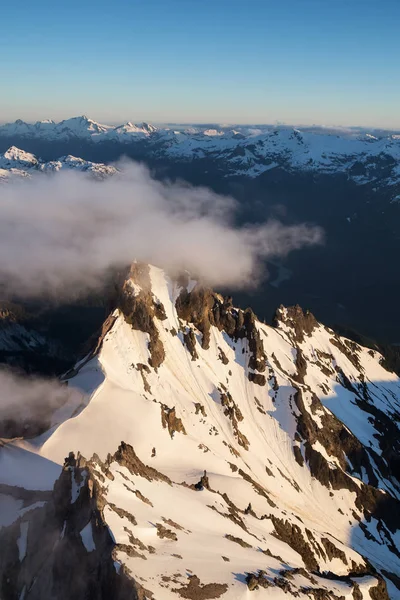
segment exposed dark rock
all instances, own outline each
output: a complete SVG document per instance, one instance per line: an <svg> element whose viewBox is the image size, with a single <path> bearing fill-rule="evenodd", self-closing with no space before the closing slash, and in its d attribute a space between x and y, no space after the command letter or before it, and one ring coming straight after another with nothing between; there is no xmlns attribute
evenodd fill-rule
<svg viewBox="0 0 400 600"><path fill-rule="evenodd" d="M255 397L254 396L254 401L258 411L262 414L266 414L265 410L264 410L262 405L260 401Z"/></svg>
<svg viewBox="0 0 400 600"><path fill-rule="evenodd" d="M347 557L346 559L346 554L341 550L336 547L329 539L325 537L321 537L321 543L322 543L324 547L329 560L331 561L334 558L339 558L346 565L348 564Z"/></svg>
<svg viewBox="0 0 400 600"><path fill-rule="evenodd" d="M165 320L168 318L167 317L164 306L163 305L159 300L155 299L153 300L154 308L154 312L157 319L161 320Z"/></svg>
<svg viewBox="0 0 400 600"><path fill-rule="evenodd" d="M379 577L379 580L377 586L375 586L369 590L369 594L370 594L372 600L390 600L387 590L386 584L383 578Z"/></svg>
<svg viewBox="0 0 400 600"><path fill-rule="evenodd" d="M220 397L221 405L224 409L224 415L228 417L232 424L233 432L236 438L237 438L238 444L247 450L249 449L249 442L246 436L239 430L238 423L239 422L243 421L243 416L239 408L228 391L223 392L220 390Z"/></svg>
<svg viewBox="0 0 400 600"><path fill-rule="evenodd" d="M168 525L178 530L182 531L185 529L177 523L171 519L162 517L163 522Z"/></svg>
<svg viewBox="0 0 400 600"><path fill-rule="evenodd" d="M118 543L117 546L118 551L122 551L130 557L136 558L140 558L147 561L147 557L142 553L137 550L134 545L128 544Z"/></svg>
<svg viewBox="0 0 400 600"><path fill-rule="evenodd" d="M149 481L156 480L165 482L171 485L172 483L168 477L155 469L144 464L138 457L131 446L122 441L116 453L112 456L110 455L107 460L108 464L110 464L115 461L122 466L126 467L131 474L143 477Z"/></svg>
<svg viewBox="0 0 400 600"><path fill-rule="evenodd" d="M363 468L368 473L370 483L374 486L378 483L371 464L368 452L356 437L331 413L324 408L317 396L313 395L311 409L315 413L318 409L323 427L319 428L315 421L305 407L302 391L299 387L293 397L300 414L297 418L297 432L305 443L305 456L313 476L326 486L331 484L334 489L346 488L355 491L357 487L351 479L346 475L346 471L354 470L361 475ZM320 442L330 456L337 458L341 468L331 469L324 458L312 446L316 441ZM351 461L351 468L347 459ZM377 460L379 465L379 456Z"/></svg>
<svg viewBox="0 0 400 600"><path fill-rule="evenodd" d="M260 586L264 588L273 587L273 585L266 577L266 573L260 569L256 575L252 573L247 574L246 581L249 591L253 591L259 589Z"/></svg>
<svg viewBox="0 0 400 600"><path fill-rule="evenodd" d="M127 533L130 544L135 547L138 547L140 550L149 552L150 554L154 553L153 551L153 547L151 546L147 546L140 540L134 536L130 530L126 527L124 527L125 532ZM120 544L119 547L120 549ZM142 557L145 558L147 557Z"/></svg>
<svg viewBox="0 0 400 600"><path fill-rule="evenodd" d="M162 424L163 428L168 428L171 438L173 438L175 432L182 433L186 436L186 432L181 419L176 416L176 411L175 407L171 408L163 404L161 406L161 414Z"/></svg>
<svg viewBox="0 0 400 600"><path fill-rule="evenodd" d="M286 308L282 306L280 306L275 315L274 324L278 328L280 322L282 322L293 330L293 338L295 342L300 343L304 342L304 335L310 336L316 327L318 327L318 322L310 311L303 311L299 305Z"/></svg>
<svg viewBox="0 0 400 600"><path fill-rule="evenodd" d="M156 336L154 332L149 342L148 347L151 357L149 360L149 364L156 369L161 365L165 358L165 353L163 345L161 341L158 336L158 330Z"/></svg>
<svg viewBox="0 0 400 600"><path fill-rule="evenodd" d="M166 539L164 538L174 541L178 541L178 537L177 537L176 533L157 522L156 526L157 530L157 535L162 539Z"/></svg>
<svg viewBox="0 0 400 600"><path fill-rule="evenodd" d="M199 358L196 349L196 338L194 333L192 329L189 329L188 331L183 334L184 342L191 356L193 361Z"/></svg>
<svg viewBox="0 0 400 600"><path fill-rule="evenodd" d="M326 588L321 588L301 587L299 591L303 594L306 594L313 597L314 600L345 600L345 596L338 596L332 592L325 589Z"/></svg>
<svg viewBox="0 0 400 600"><path fill-rule="evenodd" d="M201 413L203 417L207 417L207 414L203 405L199 403L195 403L195 413L196 415L200 413Z"/></svg>
<svg viewBox="0 0 400 600"><path fill-rule="evenodd" d="M253 511L251 503L249 503L244 512L247 516L249 514L255 517L256 516L254 511Z"/></svg>
<svg viewBox="0 0 400 600"><path fill-rule="evenodd" d="M26 597L30 600L42 600L49 597L65 600L72 598L79 600L107 600L111 598L118 600L143 600L151 597L138 582L134 581L121 567L118 574L114 566L116 546L103 519L102 512L104 501L101 488L91 474L86 462L82 457L70 455L56 484L49 500L45 506L26 513L22 518L28 525L27 545L24 560L20 563L17 542L20 532L21 519L0 531L0 595L5 600ZM86 528L90 528L94 546L90 552L86 549L81 532ZM73 481L77 496L72 497Z"/></svg>
<svg viewBox="0 0 400 600"><path fill-rule="evenodd" d="M249 475L239 468L238 472L241 477L252 485L254 490L260 495L266 499L268 503L271 507L276 507L276 506L269 496L265 489Z"/></svg>
<svg viewBox="0 0 400 600"><path fill-rule="evenodd" d="M267 466L265 466L265 469L268 475L272 477L274 477L274 475L270 468Z"/></svg>
<svg viewBox="0 0 400 600"><path fill-rule="evenodd" d="M305 569L301 567L300 568L286 569L281 570L279 573L280 576L284 578L292 580L295 575L301 575L307 579L309 579L312 584L315 585L317 584L317 580ZM283 562L282 558L280 562Z"/></svg>
<svg viewBox="0 0 400 600"><path fill-rule="evenodd" d="M311 571L318 571L319 569L318 565L309 543L305 540L301 530L298 526L289 522L271 515L271 519L273 523L277 537L288 544L293 549L300 554L307 568Z"/></svg>
<svg viewBox="0 0 400 600"><path fill-rule="evenodd" d="M224 365L227 365L229 362L229 360L226 355L220 347L218 347L219 354L218 357Z"/></svg>
<svg viewBox="0 0 400 600"><path fill-rule="evenodd" d="M102 347L104 339L109 331L111 330L114 324L117 319L117 317L110 313L102 325L101 329L94 334L86 343L83 349L83 354L87 354L86 359L80 363L79 368L80 369L92 358L99 353ZM77 372L73 367L68 373L68 378L74 376Z"/></svg>
<svg viewBox="0 0 400 600"><path fill-rule="evenodd" d="M355 342L348 340L343 340L336 336L329 340L332 345L336 347L344 354L357 370L361 372L362 369L358 354L360 347Z"/></svg>
<svg viewBox="0 0 400 600"><path fill-rule="evenodd" d="M296 352L296 357L295 364L297 371L297 373L292 377L298 382L304 384L304 379L307 369L307 363L304 357L304 355L301 349L297 347Z"/></svg>
<svg viewBox="0 0 400 600"><path fill-rule="evenodd" d="M139 499L146 504L150 505L148 506L153 506L152 502L146 497L138 490L134 490L134 493L138 499Z"/></svg>
<svg viewBox="0 0 400 600"><path fill-rule="evenodd" d="M244 548L252 548L251 544L249 544L240 538L232 535L230 534L226 534L225 537L227 539L238 544Z"/></svg>
<svg viewBox="0 0 400 600"><path fill-rule="evenodd" d="M281 577L275 577L273 581L274 586L280 588L286 593L284 594L288 593L294 596L294 597L298 597L298 593L292 591L292 587L291 585L285 578Z"/></svg>
<svg viewBox="0 0 400 600"><path fill-rule="evenodd" d="M141 374L145 391L150 393L151 392L151 388L148 382L146 377L146 373L150 373L150 370L148 366L144 364L140 363L136 364L136 368Z"/></svg>
<svg viewBox="0 0 400 600"><path fill-rule="evenodd" d="M224 408L224 414L231 419L236 419L236 421L243 421L243 416L239 408L228 391L225 393L220 391L220 398L221 404Z"/></svg>
<svg viewBox="0 0 400 600"><path fill-rule="evenodd" d="M266 358L263 343L261 339L260 333L256 326L256 318L251 309L246 309L244 312L244 325L245 335L248 341L250 353L250 356L248 365L250 369L264 372L266 367Z"/></svg>
<svg viewBox="0 0 400 600"><path fill-rule="evenodd" d="M294 445L293 448L294 455L297 463L302 467L304 464L304 459L302 455L300 447L296 445Z"/></svg>
<svg viewBox="0 0 400 600"><path fill-rule="evenodd" d="M266 380L264 375L262 374L250 372L249 371L248 376L249 381L253 382L258 385L263 386L267 385L266 384Z"/></svg>
<svg viewBox="0 0 400 600"><path fill-rule="evenodd" d="M353 591L352 589L353 600L363 600L363 595L358 584L358 583L353 581Z"/></svg>
<svg viewBox="0 0 400 600"><path fill-rule="evenodd" d="M179 318L194 325L202 334L202 347L208 350L210 341L210 327L215 326L221 331L225 331L233 340L248 338L250 354L250 360L256 369L264 371L265 367L265 357L262 343L255 322L255 316L251 309L237 310L233 308L231 298L223 298L209 289L196 285L192 291L182 290L176 302L176 307Z"/></svg>
<svg viewBox="0 0 400 600"><path fill-rule="evenodd" d="M110 502L108 502L108 506L121 518L125 518L130 521L131 524L135 526L137 525L137 522L134 516L130 513L123 509L118 507L114 504Z"/></svg>
<svg viewBox="0 0 400 600"><path fill-rule="evenodd" d="M176 307L179 318L183 320L194 324L197 329L202 333L202 345L203 349L208 349L210 340L210 314L215 301L215 294L209 289L196 285L194 289L189 293L186 289L182 290L176 302Z"/></svg>
<svg viewBox="0 0 400 600"><path fill-rule="evenodd" d="M234 455L237 459L240 455L240 454L233 446L229 444L224 440L223 439L223 444L228 447L232 455Z"/></svg>
<svg viewBox="0 0 400 600"><path fill-rule="evenodd" d="M135 264L132 267L128 277L125 282L119 289L119 294L117 300L118 307L124 315L126 322L130 324L132 328L149 334L150 340L148 345L150 354L149 365L156 369L161 365L165 358L165 351L162 343L159 337L159 333L155 321L156 318L161 320L166 318L164 308L162 304L155 300L151 292L149 272L148 265ZM133 292L128 280L132 280L142 288L138 293Z"/></svg>
<svg viewBox="0 0 400 600"><path fill-rule="evenodd" d="M319 360L316 363L323 374L324 374L328 377L330 377L334 374L334 370L332 364L333 356L329 353L324 352L318 349L315 349L315 353Z"/></svg>
<svg viewBox="0 0 400 600"><path fill-rule="evenodd" d="M248 531L246 526L240 515L244 511L240 511L238 507L231 500L226 493L222 493L224 494L220 494L222 498L228 506L228 513L226 514L216 511L220 514L231 520L233 522L247 532Z"/></svg>
<svg viewBox="0 0 400 600"><path fill-rule="evenodd" d="M373 456L374 461L377 465L381 474L390 480L395 485L394 477L399 483L400 479L400 439L398 425L398 416L394 415L387 415L376 406L373 399L369 397L369 393L365 391L363 400L359 397L355 398L356 403L360 408L373 417L373 425L377 432L375 435L378 441L381 451L381 457L370 449L369 451ZM378 482L371 468L367 470L369 477L369 483L378 487ZM366 468L365 464L361 465Z"/></svg>
<svg viewBox="0 0 400 600"><path fill-rule="evenodd" d="M210 490L209 479L207 475L207 473L204 469L204 473L200 479L200 481L199 482L195 484L194 488L199 491L200 491L204 489Z"/></svg>
<svg viewBox="0 0 400 600"><path fill-rule="evenodd" d="M377 483L376 477L374 476L368 453L355 436L333 415L324 410L321 403L321 410L325 413L320 417L324 427L319 428L306 409L302 396L302 392L299 388L293 397L300 412L298 419L297 431L304 441L305 457L311 473L316 478L326 487L332 486L333 489L348 489L356 494L356 505L358 509L364 511L365 516L372 515L377 519L381 519L387 526L392 533L400 528L400 502L388 494L368 484L357 485L345 471L350 468L345 457L348 457L361 474L361 467L365 468L370 477L371 483ZM338 459L340 467L331 469L326 460L312 445L317 440L323 445L329 455L334 456Z"/></svg>
<svg viewBox="0 0 400 600"><path fill-rule="evenodd" d="M202 585L199 578L195 575L190 575L188 584L180 588L173 589L173 591L177 593L182 597L191 600L210 600L221 597L228 589L228 585L226 584L213 583Z"/></svg>
<svg viewBox="0 0 400 600"><path fill-rule="evenodd" d="M261 552L267 556L271 557L278 561L283 563L284 562L282 557L278 555L273 554L269 549L259 549Z"/></svg>

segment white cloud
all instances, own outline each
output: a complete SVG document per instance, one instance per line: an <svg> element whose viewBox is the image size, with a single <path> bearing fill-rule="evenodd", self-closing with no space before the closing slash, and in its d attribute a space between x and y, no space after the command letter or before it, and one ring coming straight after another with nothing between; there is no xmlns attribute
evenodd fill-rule
<svg viewBox="0 0 400 600"><path fill-rule="evenodd" d="M240 287L252 284L260 273L260 262L267 257L282 256L295 248L320 242L322 235L318 228L303 225L288 227L275 222L238 228L233 223L237 203L231 198L218 195L205 188L196 188L183 184L161 183L151 178L146 168L134 163L124 164L124 173L101 182L95 181L81 173L69 172L48 176L41 175L24 182L1 186L0 195L0 286L12 293L33 296L52 294L68 297L101 285L108 269L127 265L134 260L153 263L172 271L187 269L210 285Z"/></svg>

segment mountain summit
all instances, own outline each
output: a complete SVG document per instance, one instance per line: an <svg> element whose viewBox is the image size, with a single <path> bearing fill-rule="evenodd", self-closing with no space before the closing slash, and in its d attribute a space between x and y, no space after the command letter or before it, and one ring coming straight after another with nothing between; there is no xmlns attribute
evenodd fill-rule
<svg viewBox="0 0 400 600"><path fill-rule="evenodd" d="M351 134L341 134L324 130L304 130L287 126L278 127L265 126L260 129L241 127L239 132L234 129L208 127L184 128L156 127L147 123L136 124L128 122L117 127L98 123L84 115L64 120L58 123L48 120L30 124L20 120L0 126L0 139L24 146L24 142L43 144L48 150L54 144L75 145L79 143L88 144L85 151L92 153L94 144L99 146L94 152L107 155L111 147L115 152L117 143L124 147L115 155L120 156L127 152L143 160L155 158L174 161L192 161L200 163L211 159L227 176L255 178L276 168L295 173L301 172L344 175L359 186L373 182L379 186L399 184L400 135L382 132L379 136L366 133Z"/></svg>
<svg viewBox="0 0 400 600"><path fill-rule="evenodd" d="M115 308L105 323L95 348L65 377L65 383L82 394L81 401L68 402L38 424L39 435L25 440L17 424L4 433L0 455L3 528L0 532L0 571L4 598L43 599L49 589L56 599L173 599L252 598L328 600L383 600L400 598L400 493L398 451L400 412L400 380L386 368L382 355L335 334L298 307L278 308L274 328L259 322L252 311L234 308L232 301L184 277L177 282L155 267L135 263L116 291Z"/></svg>

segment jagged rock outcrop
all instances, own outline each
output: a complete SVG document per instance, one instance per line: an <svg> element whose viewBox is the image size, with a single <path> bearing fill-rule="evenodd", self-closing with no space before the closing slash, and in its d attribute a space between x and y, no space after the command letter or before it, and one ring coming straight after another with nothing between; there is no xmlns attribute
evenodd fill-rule
<svg viewBox="0 0 400 600"><path fill-rule="evenodd" d="M313 314L309 311L304 311L300 306L296 305L297 306L288 307L280 306L276 312L274 319L274 326L279 327L281 323L287 326L291 333L292 338L295 342L299 343L303 342L305 336L310 336L318 324Z"/></svg>
<svg viewBox="0 0 400 600"><path fill-rule="evenodd" d="M114 557L115 544L103 516L104 501L101 487L82 457L75 458L72 452L65 462L63 469L45 506L32 509L11 525L0 530L0 567L1 597L5 600L24 598L31 600L42 600L46 598L84 600L89 597L95 600L105 600L112 598L119 600L145 599L145 593L140 583L133 580L116 563Z"/></svg>
<svg viewBox="0 0 400 600"><path fill-rule="evenodd" d="M202 348L208 350L210 343L210 330L212 326L217 327L219 331L225 331L233 340L246 339L248 343L249 359L248 365L250 370L249 379L260 385L265 385L265 377L253 372L254 371L264 372L266 368L266 358L263 343L256 325L256 317L251 309L242 310L233 308L231 296L224 298L207 288L196 285L190 293L184 286L176 301L176 308L179 318L194 325L202 334ZM223 363L227 364L227 357L219 350L219 354ZM189 342L190 348L194 348L194 341L186 337L184 341ZM192 335L191 330L188 335Z"/></svg>
<svg viewBox="0 0 400 600"><path fill-rule="evenodd" d="M136 263L131 268L130 272L118 296L118 306L124 315L127 322L135 329L149 334L148 348L150 353L149 364L156 369L161 365L165 357L165 353L163 345L159 337L158 330L154 322L155 318L162 320L166 318L164 307L155 301L152 295L149 274L147 265ZM136 295L133 285L139 285L139 290Z"/></svg>

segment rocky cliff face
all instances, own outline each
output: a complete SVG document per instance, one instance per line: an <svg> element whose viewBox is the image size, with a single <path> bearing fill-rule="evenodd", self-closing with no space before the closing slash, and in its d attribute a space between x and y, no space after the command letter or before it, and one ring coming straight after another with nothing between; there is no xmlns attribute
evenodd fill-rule
<svg viewBox="0 0 400 600"><path fill-rule="evenodd" d="M115 310L106 325L95 351L72 370L68 384L86 393L83 409L70 415L66 406L56 426L37 439L5 443L0 450L0 499L4 507L0 540L1 598L83 598L232 599L245 597L282 599L349 600L400 598L400 509L399 456L400 383L398 377L384 368L381 355L335 334L298 307L278 309L274 328L260 323L252 311L233 308L232 301L189 280L173 281L161 270L143 265L134 265L118 291Z"/></svg>
<svg viewBox="0 0 400 600"><path fill-rule="evenodd" d="M84 598L114 598L120 600L144 598L140 586L125 575L123 568L116 568L113 556L115 546L111 533L104 520L103 513L104 505L101 482L91 474L91 465L80 456L76 457L71 453L66 459L61 473L51 494L47 494L47 501L36 507L32 507L13 523L1 531L2 544L0 550L0 574L2 598L9 600L28 597L34 599L53 598L57 599Z"/></svg>

